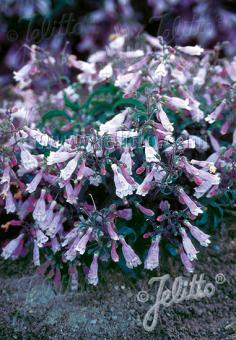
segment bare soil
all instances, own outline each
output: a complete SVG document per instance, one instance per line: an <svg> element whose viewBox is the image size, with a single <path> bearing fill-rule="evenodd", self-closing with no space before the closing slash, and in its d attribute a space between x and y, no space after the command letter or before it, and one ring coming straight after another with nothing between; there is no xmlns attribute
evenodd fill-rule
<svg viewBox="0 0 236 340"><path fill-rule="evenodd" d="M33 268L23 261L7 262L0 261L0 339L54 339L81 339L88 340L97 339L102 340L109 339L161 339L165 340L170 339L184 340L190 339L225 340L236 339L236 241L230 240L216 244L209 249L204 250L199 258L195 273L199 274L203 273L207 281L214 283L216 290L214 295L210 298L186 301L161 310L158 323L153 332L144 331L143 322L144 315L155 302L155 294L148 285L148 279L153 276L160 276L167 272L156 272L149 275L145 273L142 279L136 282L130 281L124 274L113 271L107 274L103 273L104 279L96 288L86 286L77 292L56 293L50 284L46 283L42 278L36 275ZM170 262L169 270L173 278L184 273L181 267ZM149 299L146 303L138 301L137 295L141 289L149 292ZM223 273L226 280L223 284L215 284L215 278L218 273Z"/></svg>

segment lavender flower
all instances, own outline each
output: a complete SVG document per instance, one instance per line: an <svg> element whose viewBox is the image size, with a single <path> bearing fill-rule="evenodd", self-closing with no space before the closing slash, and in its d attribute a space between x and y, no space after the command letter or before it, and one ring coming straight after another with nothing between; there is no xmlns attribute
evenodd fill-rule
<svg viewBox="0 0 236 340"><path fill-rule="evenodd" d="M92 233L93 229L90 227L84 235L79 241L75 249L82 255L85 253L86 247Z"/></svg>
<svg viewBox="0 0 236 340"><path fill-rule="evenodd" d="M197 216L202 213L204 212L197 206L195 202L191 200L189 196L186 194L182 188L180 188L179 191L179 198L181 201L182 202L187 205L192 215Z"/></svg>
<svg viewBox="0 0 236 340"><path fill-rule="evenodd" d="M34 240L34 244L33 255L33 261L35 266L40 266L40 260L39 247L37 243L37 240Z"/></svg>
<svg viewBox="0 0 236 340"><path fill-rule="evenodd" d="M88 282L93 285L97 285L98 283L98 253L95 253L93 257L93 261L92 262L87 276L88 278Z"/></svg>
<svg viewBox="0 0 236 340"><path fill-rule="evenodd" d="M135 253L133 249L128 245L123 237L120 237L120 241L122 245L122 250L126 263L126 264L128 268L132 268L136 267L141 264L141 260L139 258Z"/></svg>
<svg viewBox="0 0 236 340"><path fill-rule="evenodd" d="M37 222L41 223L45 220L46 216L46 206L45 199L46 191L44 188L42 191L41 189L41 194L39 199L38 199L33 212L33 217Z"/></svg>
<svg viewBox="0 0 236 340"><path fill-rule="evenodd" d="M209 238L211 237L200 230L200 229L195 226L194 226L189 222L187 220L183 222L189 229L194 238L199 241L199 243L203 246L207 247L211 242Z"/></svg>
<svg viewBox="0 0 236 340"><path fill-rule="evenodd" d="M191 273L195 270L194 269L192 262L189 258L187 254L186 253L183 248L181 248L180 253L181 260L186 270Z"/></svg>
<svg viewBox="0 0 236 340"><path fill-rule="evenodd" d="M29 193L33 193L37 188L39 184L40 183L43 176L43 172L41 169L34 178L28 185L27 183L27 189L26 189Z"/></svg>
<svg viewBox="0 0 236 340"><path fill-rule="evenodd" d="M180 232L182 237L183 247L190 261L192 261L197 258L197 254L198 252L195 248L190 239L187 235L185 230L182 228L180 228Z"/></svg>
<svg viewBox="0 0 236 340"><path fill-rule="evenodd" d="M145 261L144 266L147 269L152 270L158 267L159 265L159 246L160 240L161 238L159 234L152 242L151 246L149 249L147 257Z"/></svg>
<svg viewBox="0 0 236 340"><path fill-rule="evenodd" d="M131 195L133 193L133 189L132 185L128 183L121 173L120 174L119 169L116 164L112 164L111 167L114 173L114 181L116 189L116 195L121 198L123 198L127 196L127 195Z"/></svg>
<svg viewBox="0 0 236 340"><path fill-rule="evenodd" d="M4 247L3 248L1 256L5 259L7 259L11 257L13 255L17 248L20 244L24 237L24 234L20 234L17 238L12 240Z"/></svg>

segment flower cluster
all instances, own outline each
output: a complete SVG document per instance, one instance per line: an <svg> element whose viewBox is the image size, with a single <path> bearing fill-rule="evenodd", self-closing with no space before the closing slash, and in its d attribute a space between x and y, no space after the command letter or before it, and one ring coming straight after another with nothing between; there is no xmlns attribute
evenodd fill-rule
<svg viewBox="0 0 236 340"><path fill-rule="evenodd" d="M236 123L235 106L236 102L234 85L236 69L235 60L219 59L215 51L208 51L198 46L171 47L163 43L162 39L145 34L138 38L134 49L130 48L130 37L123 35L113 36L107 48L90 56L86 62L79 60L73 55L66 55L65 64L78 73L76 82L64 85L51 94L41 89L38 94L35 89L35 80L45 68L38 62L37 47L31 47L31 58L28 64L13 75L19 86L15 90L22 97L9 110L3 110L2 121L9 130L1 145L1 210L10 215L5 229L17 228L19 232L17 237L3 245L2 257L14 259L32 249L34 263L58 285L66 267L73 289L77 288L78 268L82 269L89 283L97 285L99 266L106 262L124 263L129 270L143 264L146 269L152 270L158 268L162 255L162 247L179 256L187 271L192 272L199 251L198 245L208 246L211 237L197 227L198 219L207 209L205 198L215 197L225 190L235 186ZM27 122L19 110L36 113ZM43 65L54 67L55 61L49 57L43 61ZM28 91L36 92L34 100L26 101Z"/></svg>
<svg viewBox="0 0 236 340"><path fill-rule="evenodd" d="M4 46L4 52L2 56L2 61L7 69L12 70L25 61L22 44L39 44L43 47L50 49L51 53L58 55L65 45L68 39L73 51L84 53L91 52L106 45L111 33L132 32L140 32L141 27L146 27L152 35L163 35L167 43L185 45L195 42L204 47L212 47L218 42L227 42L224 46L224 53L231 56L235 54L235 15L232 1L200 0L148 0L134 3L129 0L112 0L86 1L82 4L75 0L62 0L54 1L48 0L28 1L2 0L0 4L0 41ZM9 71L5 70L4 75L0 75L0 84L6 84L11 82Z"/></svg>

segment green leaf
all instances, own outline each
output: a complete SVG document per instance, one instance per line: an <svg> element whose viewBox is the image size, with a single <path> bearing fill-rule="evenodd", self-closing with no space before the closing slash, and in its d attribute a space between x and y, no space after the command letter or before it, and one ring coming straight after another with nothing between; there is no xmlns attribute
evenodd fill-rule
<svg viewBox="0 0 236 340"><path fill-rule="evenodd" d="M64 93L64 102L66 107L71 109L73 111L78 111L80 107L79 103L70 101L66 95Z"/></svg>
<svg viewBox="0 0 236 340"><path fill-rule="evenodd" d="M100 87L96 89L90 94L88 98L83 105L83 107L88 107L91 103L94 98L95 97L100 95L109 94L113 95L120 91L119 88L118 88L111 84L107 84L105 85Z"/></svg>
<svg viewBox="0 0 236 340"><path fill-rule="evenodd" d="M124 106L125 107L133 107L139 109L143 111L145 111L145 107L143 103L140 101L136 99L132 98L123 98L115 102L115 104L113 106L113 111L117 110L116 109L116 108Z"/></svg>
<svg viewBox="0 0 236 340"><path fill-rule="evenodd" d="M59 117L67 119L69 121L71 121L71 118L65 111L61 110L51 110L49 111L45 114L42 116L42 122L45 124L46 121L49 120L50 120L56 117Z"/></svg>

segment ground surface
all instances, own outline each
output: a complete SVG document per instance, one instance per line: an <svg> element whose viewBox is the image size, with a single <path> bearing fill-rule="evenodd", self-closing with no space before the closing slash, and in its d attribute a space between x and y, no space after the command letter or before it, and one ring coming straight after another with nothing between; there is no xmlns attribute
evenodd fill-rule
<svg viewBox="0 0 236 340"><path fill-rule="evenodd" d="M120 339L166 339L205 339L209 340L236 339L236 241L231 240L214 246L214 248L208 249L200 256L196 270L196 274L204 273L207 282L213 282L216 288L215 294L210 298L203 298L197 301L191 300L161 310L158 323L153 332L145 331L142 324L144 315L154 303L156 293L148 285L148 277L144 278L136 283L130 283L126 277L120 273L111 273L107 274L105 283L95 288L90 287L76 293L56 294L52 288L23 264L17 263L16 267L0 261L0 339L59 339L83 339L87 340L97 339L101 340ZM140 290L145 290L149 292L149 302L138 302L137 295ZM222 284L215 284L215 276L222 272L227 281ZM179 276L181 272L177 265L171 268L171 277ZM153 273L153 276L160 276L160 273Z"/></svg>

